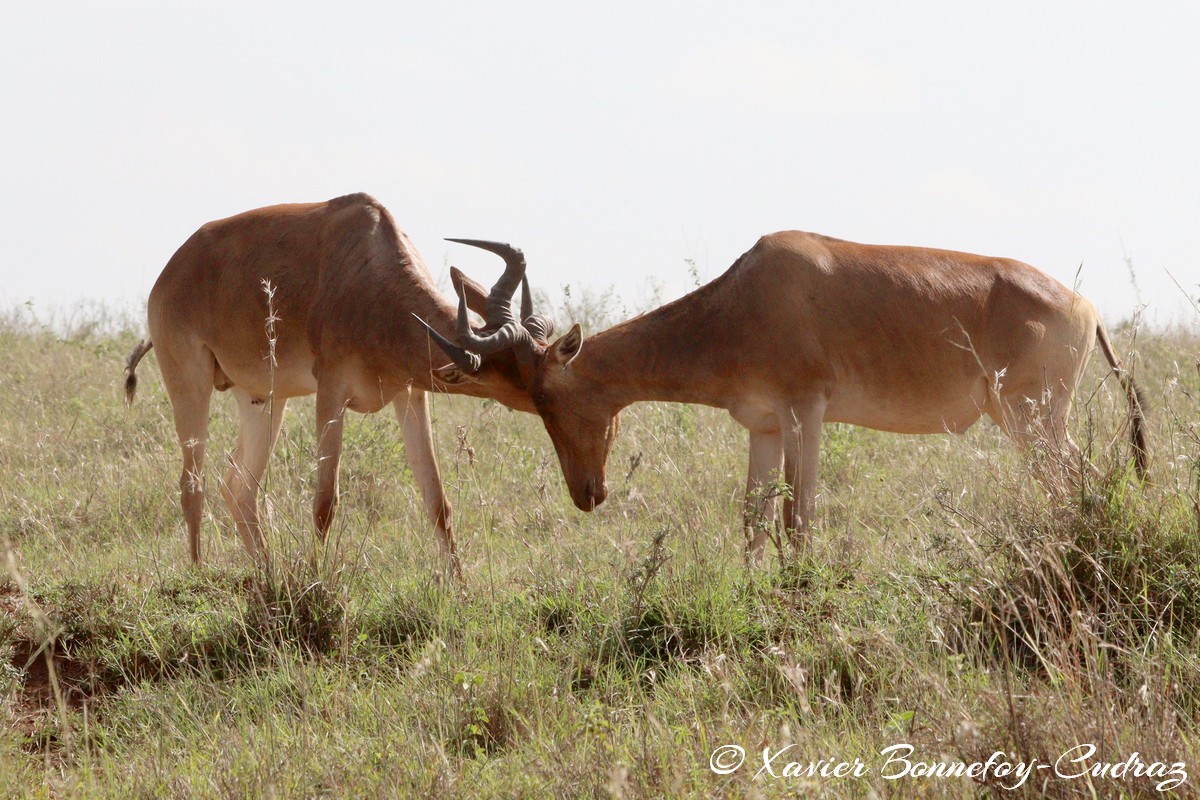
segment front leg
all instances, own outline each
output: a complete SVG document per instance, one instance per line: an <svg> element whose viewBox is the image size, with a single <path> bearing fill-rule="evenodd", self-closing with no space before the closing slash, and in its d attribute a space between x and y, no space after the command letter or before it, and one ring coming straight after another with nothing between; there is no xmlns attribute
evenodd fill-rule
<svg viewBox="0 0 1200 800"><path fill-rule="evenodd" d="M318 536L323 542L332 523L338 500L338 481L340 456L342 448L344 416L349 401L341 387L335 388L323 383L318 386L316 402L318 453L317 487L314 502L314 519Z"/></svg>
<svg viewBox="0 0 1200 800"><path fill-rule="evenodd" d="M434 527L440 560L444 570L456 579L461 580L462 572L454 536L451 506L446 498L433 444L426 392L416 387L400 393L394 402L395 413L401 425L408 461L421 492L428 516Z"/></svg>
<svg viewBox="0 0 1200 800"><path fill-rule="evenodd" d="M789 539L794 546L803 546L807 544L811 522L814 516L819 462L820 441L826 403L824 395L815 395L794 401L780 412L784 455L784 467L785 479L791 491L784 503L784 520Z"/></svg>
<svg viewBox="0 0 1200 800"><path fill-rule="evenodd" d="M773 483L778 477L781 463L783 446L779 429L769 430L751 430L749 437L749 465L743 515L747 546L747 560L751 565L761 563L764 548L776 520L777 491Z"/></svg>

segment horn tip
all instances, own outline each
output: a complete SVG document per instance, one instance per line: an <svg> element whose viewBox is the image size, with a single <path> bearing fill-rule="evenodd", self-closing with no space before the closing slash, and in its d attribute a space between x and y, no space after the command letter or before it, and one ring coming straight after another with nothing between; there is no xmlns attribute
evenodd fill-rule
<svg viewBox="0 0 1200 800"><path fill-rule="evenodd" d="M522 250L506 242L468 238L445 237L444 241L476 247L494 252L498 249L506 250L518 255L523 255Z"/></svg>

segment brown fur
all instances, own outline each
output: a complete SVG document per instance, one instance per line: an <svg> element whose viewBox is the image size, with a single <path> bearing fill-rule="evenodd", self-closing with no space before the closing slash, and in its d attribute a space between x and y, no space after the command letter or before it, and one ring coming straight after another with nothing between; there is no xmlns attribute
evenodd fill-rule
<svg viewBox="0 0 1200 800"><path fill-rule="evenodd" d="M454 330L455 307L438 293L416 249L380 203L362 193L320 203L271 206L205 224L171 258L151 291L148 307L149 342L134 349L126 365L126 397L131 401L136 389L136 363L155 346L185 458L180 484L192 558L199 561L199 529L203 492L202 473L211 391L233 389L241 409L241 433L222 487L247 550L256 554L262 546L256 492L288 398L317 392L319 441L318 487L313 510L321 536L328 530L336 504L342 421L346 408L369 414L392 402L404 426L406 449L449 568L458 571L450 515L432 449L424 392L437 388L492 398L517 409L533 410L511 352L489 359L474 381L452 388L433 381L433 370L445 361L413 313L447 336ZM463 285L471 308L481 311L487 296L479 286L455 271L454 283ZM267 322L272 317L273 361Z"/></svg>
<svg viewBox="0 0 1200 800"><path fill-rule="evenodd" d="M587 511L605 499L605 464L621 408L642 399L700 403L727 409L751 434L751 452L747 490L747 527L753 553L760 553L767 533L759 514L773 518L773 502L750 503L755 491L780 469L793 492L783 508L786 530L805 530L814 507L821 424L835 421L902 433L963 432L986 413L1021 447L1048 442L1051 457L1042 477L1053 488L1078 477L1077 451L1065 431L1073 396L1097 335L1113 367L1120 369L1092 304L1045 274L1022 262L934 249L856 244L810 233L784 232L765 236L722 276L679 300L580 342L577 328L533 358L525 380L557 450L575 505ZM1141 407L1133 381L1128 382L1138 474L1144 473L1146 452Z"/></svg>

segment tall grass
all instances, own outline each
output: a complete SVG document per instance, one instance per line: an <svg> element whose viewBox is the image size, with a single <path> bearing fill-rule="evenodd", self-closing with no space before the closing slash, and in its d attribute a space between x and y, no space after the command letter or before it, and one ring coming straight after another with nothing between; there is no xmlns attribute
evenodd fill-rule
<svg viewBox="0 0 1200 800"><path fill-rule="evenodd" d="M1156 793L1154 778L1035 778L1013 793L995 778L885 781L879 771L883 747L906 742L924 759L983 760L996 751L1048 763L1083 742L1098 747L1094 761L1119 761L1133 754L1195 769L1200 727L1200 369L1200 339L1184 329L1138 336L1138 376L1151 398L1153 483L1143 489L1129 480L1121 392L1089 372L1074 428L1098 469L1078 498L1049 500L996 429L982 424L962 437L900 437L838 425L827 430L815 544L803 559L746 568L740 515L745 436L723 413L695 407L646 404L629 409L610 463L611 498L591 516L570 506L550 443L536 418L465 398L436 397L434 428L448 492L456 507L465 578L461 587L438 586L435 546L393 422L380 415L347 419L341 506L327 547L317 549L309 532L315 446L311 402L292 402L269 473L264 522L273 556L269 567L250 564L219 500L208 505L204 568L189 567L177 498L178 458L170 411L153 364L143 368L140 402L128 413L121 405L120 360L139 331L34 325L18 312L0 323L0 541L6 561L0 597L0 795L52 797L432 796L437 797L896 796L1138 796ZM788 749L784 760L861 759L872 768L864 778L756 778L762 751ZM232 400L214 403L210 454L234 444ZM731 743L746 749L747 764L727 776L709 770L712 751ZM1194 775L1174 791L1194 795Z"/></svg>

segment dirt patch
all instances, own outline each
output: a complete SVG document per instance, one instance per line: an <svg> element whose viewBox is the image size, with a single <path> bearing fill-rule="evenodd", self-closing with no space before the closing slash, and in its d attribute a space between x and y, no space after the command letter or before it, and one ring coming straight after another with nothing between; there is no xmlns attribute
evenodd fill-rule
<svg viewBox="0 0 1200 800"><path fill-rule="evenodd" d="M7 665L0 661L0 670L6 671L13 677L12 690L0 696L0 713L11 729L16 731L25 739L24 748L29 753L40 754L57 748L60 734L59 703L67 710L85 710L91 714L99 695L107 691L88 664L51 644L44 647L27 634L15 633L8 642L0 641L0 658L7 660ZM13 583L0 584L0 615L15 623L10 630L19 630L22 622L27 622L26 598Z"/></svg>
<svg viewBox="0 0 1200 800"><path fill-rule="evenodd" d="M70 708L80 709L98 694L95 676L87 665L60 652L54 652L52 647L40 648L32 642L21 640L14 644L12 665L23 672L22 694L40 705L55 708L58 701L55 696L55 682L64 703Z"/></svg>
<svg viewBox="0 0 1200 800"><path fill-rule="evenodd" d="M59 704L71 711L85 710L90 715L107 688L98 682L92 670L85 664L64 653L41 647L29 640L19 640L12 644L11 664L21 676L18 688L10 700L6 714L12 727L25 738L24 749L31 754L40 754L57 748L60 743Z"/></svg>

